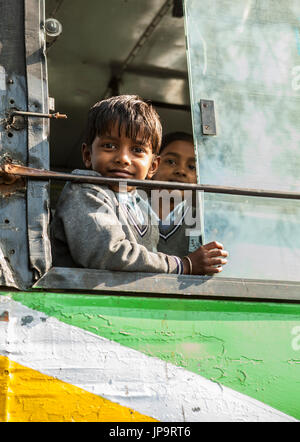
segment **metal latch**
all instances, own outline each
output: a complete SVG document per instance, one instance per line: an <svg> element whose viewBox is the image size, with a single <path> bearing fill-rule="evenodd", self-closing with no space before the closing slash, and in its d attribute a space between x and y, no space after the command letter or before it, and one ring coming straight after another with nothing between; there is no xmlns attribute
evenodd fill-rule
<svg viewBox="0 0 300 442"><path fill-rule="evenodd" d="M4 125L6 130L14 129L15 130L21 130L25 128L26 124L25 118L33 117L34 118L60 119L67 119L67 115L58 113L60 112L52 113L47 113L31 112L15 109L10 109L7 113L7 117L4 121Z"/></svg>
<svg viewBox="0 0 300 442"><path fill-rule="evenodd" d="M67 115L63 114L58 113L60 112L55 113L51 113L45 114L47 113L29 112L25 111L13 110L10 115L13 116L33 117L40 118L59 119L67 119Z"/></svg>
<svg viewBox="0 0 300 442"><path fill-rule="evenodd" d="M200 106L202 133L204 135L216 135L216 123L215 116L214 101L212 100L200 100L199 106Z"/></svg>

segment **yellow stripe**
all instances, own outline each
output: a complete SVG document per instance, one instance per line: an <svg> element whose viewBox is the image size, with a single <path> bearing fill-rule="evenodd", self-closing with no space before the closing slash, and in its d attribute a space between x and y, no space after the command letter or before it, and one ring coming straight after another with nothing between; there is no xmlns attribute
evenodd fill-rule
<svg viewBox="0 0 300 442"><path fill-rule="evenodd" d="M77 387L18 364L0 355L0 422L7 422L87 422L154 422L155 420L147 416L141 414L131 409L112 402Z"/></svg>

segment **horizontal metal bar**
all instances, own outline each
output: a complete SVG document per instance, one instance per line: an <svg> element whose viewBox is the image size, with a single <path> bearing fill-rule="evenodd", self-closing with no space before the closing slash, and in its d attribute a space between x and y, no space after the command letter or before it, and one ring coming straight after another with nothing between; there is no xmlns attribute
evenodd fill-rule
<svg viewBox="0 0 300 442"><path fill-rule="evenodd" d="M19 176L37 180L47 180L70 181L78 183L103 184L108 185L120 183L134 187L138 187L152 189L171 189L184 190L201 191L211 193L239 195L272 198L295 199L300 199L300 192L287 192L255 189L231 187L227 187L211 185L192 184L177 182L171 182L151 180L135 180L116 178L111 178L98 176L76 175L68 173L58 172L31 168L10 163L6 163L0 167L0 174L3 174Z"/></svg>

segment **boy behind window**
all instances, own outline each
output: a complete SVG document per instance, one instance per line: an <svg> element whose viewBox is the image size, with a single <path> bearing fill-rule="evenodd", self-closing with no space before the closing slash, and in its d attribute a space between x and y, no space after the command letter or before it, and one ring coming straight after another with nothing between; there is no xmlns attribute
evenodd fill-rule
<svg viewBox="0 0 300 442"><path fill-rule="evenodd" d="M109 186L90 184L73 184L69 182L65 186L58 203L51 227L53 262L54 266L91 268L124 271L163 273L188 273L203 274L203 253L181 259L179 257L157 252L157 246L159 238L157 223L151 221L151 211L145 202L140 199L134 187L130 186L121 187L117 184ZM115 178L136 179L140 180L151 179L157 170L159 162L158 154L161 142L161 125L157 114L153 107L136 96L118 96L96 103L89 111L85 143L83 143L82 150L83 161L87 170L72 173ZM215 265L225 264L227 255L222 245L218 245L212 258Z"/></svg>
<svg viewBox="0 0 300 442"><path fill-rule="evenodd" d="M185 191L173 190L168 192L164 190L159 193L158 204L153 201L153 207L159 218L159 225L160 237L158 250L169 254L174 254L182 257L202 246L202 241L200 229L200 224L198 227L196 217L200 217L199 210L196 204L195 197L191 191ZM160 153L160 163L157 171L153 178L154 180L185 183L192 184L197 182L193 136L184 132L175 132L167 134L163 138ZM155 195L154 191L151 195Z"/></svg>
<svg viewBox="0 0 300 442"><path fill-rule="evenodd" d="M182 257L198 249L202 244L200 220L201 215L198 202L191 191L185 191L173 190L160 192L161 198L156 199L156 203L154 209L158 216L160 236L158 250L165 253ZM190 184L197 183L195 156L193 136L191 134L183 132L175 132L167 134L163 138L160 153L160 163L157 172L152 179L161 181L187 183ZM213 242L202 247L203 250L216 246L217 243Z"/></svg>

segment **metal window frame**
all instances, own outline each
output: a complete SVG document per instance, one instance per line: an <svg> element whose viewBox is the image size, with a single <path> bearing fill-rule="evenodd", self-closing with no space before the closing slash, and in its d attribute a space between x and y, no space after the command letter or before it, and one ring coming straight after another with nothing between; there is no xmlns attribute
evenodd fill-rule
<svg viewBox="0 0 300 442"><path fill-rule="evenodd" d="M148 273L114 272L103 270L52 267L42 278L33 285L32 290L61 290L65 292L98 294L129 295L160 297L176 297L194 299L198 298L263 302L287 302L300 303L300 282L252 280L235 278L211 277L188 275L154 274Z"/></svg>
<svg viewBox="0 0 300 442"><path fill-rule="evenodd" d="M48 113L49 108L47 64L45 55L46 47L44 28L45 18L45 0L24 0L24 6L26 72L28 101L27 108L28 112ZM33 271L33 279L37 280L51 268L51 247L49 237L47 232L50 219L49 200L49 183L41 180L34 182L27 179L27 217L28 233L29 255L30 265ZM49 144L48 140L50 133L49 120L44 118L27 118L28 126L28 157L27 162L28 166L43 169L49 169L50 165Z"/></svg>

